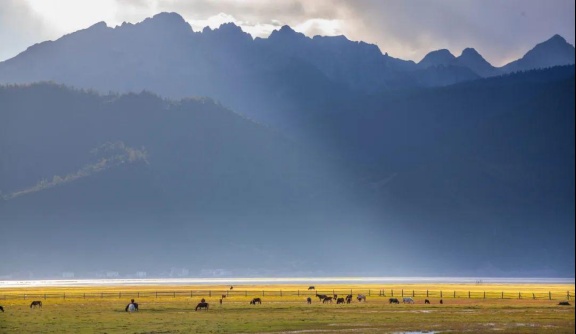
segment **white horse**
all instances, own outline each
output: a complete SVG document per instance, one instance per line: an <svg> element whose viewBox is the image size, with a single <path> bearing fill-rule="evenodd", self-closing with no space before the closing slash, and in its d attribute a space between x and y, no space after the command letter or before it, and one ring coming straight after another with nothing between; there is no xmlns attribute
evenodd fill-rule
<svg viewBox="0 0 576 334"><path fill-rule="evenodd" d="M414 304L414 300L410 297L404 297L403 299L403 303L407 303Z"/></svg>

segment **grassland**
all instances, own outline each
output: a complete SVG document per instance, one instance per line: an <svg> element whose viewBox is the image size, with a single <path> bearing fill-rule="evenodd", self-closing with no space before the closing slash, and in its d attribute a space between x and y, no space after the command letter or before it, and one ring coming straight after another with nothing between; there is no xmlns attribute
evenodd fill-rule
<svg viewBox="0 0 576 334"><path fill-rule="evenodd" d="M367 302L359 303L356 299L350 304L322 304L307 287L299 285L236 286L231 291L228 286L133 286L30 288L0 289L0 305L4 306L5 312L0 314L0 333L317 333L395 333L418 332L453 333L575 333L575 306L557 306L558 302L566 299L566 291L574 292L574 285L485 284L481 285L451 284L401 285L328 285L316 286L319 293L336 293L343 295L350 292L367 294ZM393 291L396 297L415 294L415 304L389 304L388 299ZM131 298L135 298L140 306L140 312L129 314L123 310ZM211 304L208 311L194 311L195 305L204 297ZM44 305L42 309L29 309L31 299L41 299ZM262 305L250 305L249 301L254 297L262 298ZM314 302L309 306L304 299L310 295ZM443 304L439 305L439 291L443 291ZM426 290L431 304L424 304ZM220 305L219 300L222 294L229 294ZM546 297L552 291L553 301ZM467 298L469 290L471 298Z"/></svg>

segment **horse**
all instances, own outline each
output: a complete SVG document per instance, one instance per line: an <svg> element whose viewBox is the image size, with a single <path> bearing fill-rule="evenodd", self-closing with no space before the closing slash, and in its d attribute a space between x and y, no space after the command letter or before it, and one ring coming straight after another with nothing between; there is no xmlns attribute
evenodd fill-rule
<svg viewBox="0 0 576 334"><path fill-rule="evenodd" d="M199 308L200 310L203 309L208 310L209 308L209 303L205 302L202 302L198 303L195 309L196 312Z"/></svg>
<svg viewBox="0 0 576 334"><path fill-rule="evenodd" d="M307 299L307 304L311 304L312 303L312 299L310 297L307 297L306 301Z"/></svg>
<svg viewBox="0 0 576 334"><path fill-rule="evenodd" d="M567 301L561 301L563 302L559 302L558 305L568 306L572 305Z"/></svg>
<svg viewBox="0 0 576 334"><path fill-rule="evenodd" d="M315 286L310 286L309 285L308 290L315 290Z"/></svg>
<svg viewBox="0 0 576 334"><path fill-rule="evenodd" d="M34 308L38 306L38 307L42 308L42 302L40 301L32 301L30 305L30 309L31 308L35 307Z"/></svg>
<svg viewBox="0 0 576 334"><path fill-rule="evenodd" d="M350 295L347 295L346 298L346 303L349 304L351 303L353 297L350 293Z"/></svg>
<svg viewBox="0 0 576 334"><path fill-rule="evenodd" d="M321 301L324 303L328 302L332 303L332 301L333 297L326 297Z"/></svg>
<svg viewBox="0 0 576 334"><path fill-rule="evenodd" d="M441 304L443 304L443 300L441 298L439 302Z"/></svg>
<svg viewBox="0 0 576 334"><path fill-rule="evenodd" d="M320 299L318 300L322 300L326 298L327 296L328 295L320 294L322 295L316 294L316 298L317 297Z"/></svg>
<svg viewBox="0 0 576 334"><path fill-rule="evenodd" d="M219 304L222 305L223 300L221 299L223 298L219 299Z"/></svg>
<svg viewBox="0 0 576 334"><path fill-rule="evenodd" d="M425 299L425 304L430 304L430 301L427 299Z"/></svg>
<svg viewBox="0 0 576 334"><path fill-rule="evenodd" d="M357 300L360 302L364 301L365 303L366 299L366 296L362 294L360 294L357 296Z"/></svg>
<svg viewBox="0 0 576 334"><path fill-rule="evenodd" d="M249 303L253 305L257 304L261 304L262 302L261 303L261 298L253 298L251 302Z"/></svg>
<svg viewBox="0 0 576 334"><path fill-rule="evenodd" d="M396 298L389 298L389 302L390 304L394 303L395 304L399 304L399 300Z"/></svg>
<svg viewBox="0 0 576 334"><path fill-rule="evenodd" d="M345 303L345 299L341 297L339 298L337 298L337 304L343 304Z"/></svg>
<svg viewBox="0 0 576 334"><path fill-rule="evenodd" d="M221 297L223 299L227 297L227 295L226 294L222 294Z"/></svg>
<svg viewBox="0 0 576 334"><path fill-rule="evenodd" d="M4 309L1 305L0 307L0 311L4 312Z"/></svg>
<svg viewBox="0 0 576 334"><path fill-rule="evenodd" d="M414 300L410 297L404 297L403 299L403 303L407 303L412 304L414 303Z"/></svg>

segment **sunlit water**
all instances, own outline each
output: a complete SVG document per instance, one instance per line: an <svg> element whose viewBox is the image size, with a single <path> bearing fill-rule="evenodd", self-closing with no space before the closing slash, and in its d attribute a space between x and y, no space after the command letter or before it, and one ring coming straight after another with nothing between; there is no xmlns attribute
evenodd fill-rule
<svg viewBox="0 0 576 334"><path fill-rule="evenodd" d="M265 278L155 278L137 279L133 278L121 279L75 279L53 280L8 280L0 281L0 288L21 287L93 286L147 285L263 285L286 284L297 284L312 285L321 283L344 284L388 284L449 283L474 284L480 282L484 284L504 283L513 284L575 284L575 278L498 278L442 277L309 277L287 278Z"/></svg>

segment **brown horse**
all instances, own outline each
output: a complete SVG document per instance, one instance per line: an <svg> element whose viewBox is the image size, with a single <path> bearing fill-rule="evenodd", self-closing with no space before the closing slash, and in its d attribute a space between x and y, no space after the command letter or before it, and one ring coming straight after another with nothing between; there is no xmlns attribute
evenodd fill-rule
<svg viewBox="0 0 576 334"><path fill-rule="evenodd" d="M253 305L257 304L261 304L262 302L260 298L253 298L253 300L249 303Z"/></svg>
<svg viewBox="0 0 576 334"><path fill-rule="evenodd" d="M342 297L338 298L337 299L337 304L343 304L345 303L345 299Z"/></svg>
<svg viewBox="0 0 576 334"><path fill-rule="evenodd" d="M37 307L43 308L42 307L42 302L40 301L32 301L30 305L30 308Z"/></svg>
<svg viewBox="0 0 576 334"><path fill-rule="evenodd" d="M199 309L203 309L208 310L209 308L209 303L205 302L202 302L198 303L195 309L196 312Z"/></svg>
<svg viewBox="0 0 576 334"><path fill-rule="evenodd" d="M327 296L328 295L320 294L316 294L316 298L317 297L320 299L318 300L322 300L326 298Z"/></svg>
<svg viewBox="0 0 576 334"><path fill-rule="evenodd" d="M321 301L324 303L328 302L332 303L332 301L333 297L326 297Z"/></svg>

